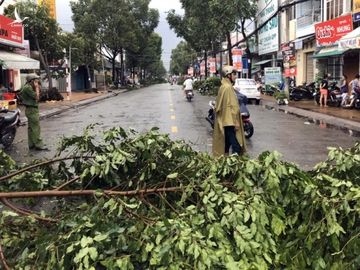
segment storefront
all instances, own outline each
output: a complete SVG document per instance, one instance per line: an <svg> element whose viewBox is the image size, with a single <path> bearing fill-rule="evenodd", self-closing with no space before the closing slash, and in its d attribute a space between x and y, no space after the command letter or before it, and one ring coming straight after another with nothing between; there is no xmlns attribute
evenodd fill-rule
<svg viewBox="0 0 360 270"><path fill-rule="evenodd" d="M14 89L19 89L21 86L21 70L36 70L40 68L40 63L36 60L31 58L27 55L15 53L15 52L20 50L25 52L24 38L24 30L22 24L16 23L11 19L4 16L0 15L0 82L3 86L8 87L11 82Z"/></svg>
<svg viewBox="0 0 360 270"><path fill-rule="evenodd" d="M360 73L360 56L359 58L360 50L360 27L358 27L351 32L346 35L343 36L339 41L338 45L339 49L344 50L345 52L343 58L343 73L348 76L349 80L355 77L355 75Z"/></svg>

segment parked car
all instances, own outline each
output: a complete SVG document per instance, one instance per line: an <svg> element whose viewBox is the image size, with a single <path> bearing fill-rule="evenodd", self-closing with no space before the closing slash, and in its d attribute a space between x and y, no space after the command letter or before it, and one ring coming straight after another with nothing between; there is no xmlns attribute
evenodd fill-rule
<svg viewBox="0 0 360 270"><path fill-rule="evenodd" d="M255 80L251 79L247 79L239 78L235 80L234 88L247 97L250 101L254 100L258 106L258 103L259 105L261 99L261 95Z"/></svg>

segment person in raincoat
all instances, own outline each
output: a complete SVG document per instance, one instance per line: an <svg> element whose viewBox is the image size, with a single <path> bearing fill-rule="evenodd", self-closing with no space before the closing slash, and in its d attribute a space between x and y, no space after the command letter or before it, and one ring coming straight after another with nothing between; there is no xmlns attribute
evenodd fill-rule
<svg viewBox="0 0 360 270"><path fill-rule="evenodd" d="M28 120L28 145L30 150L48 150L43 144L42 140L40 136L40 132L39 111L38 104L40 93L40 77L35 74L28 74L26 77L26 83L21 90L20 95L22 102L25 107L25 114Z"/></svg>
<svg viewBox="0 0 360 270"><path fill-rule="evenodd" d="M233 84L235 81L237 73L232 66L224 66L222 70L223 76L220 89L217 96L215 108L215 121L213 137L213 152L214 156L228 155L231 147L233 153L241 154L245 152L245 141L242 118L241 119L240 108Z"/></svg>

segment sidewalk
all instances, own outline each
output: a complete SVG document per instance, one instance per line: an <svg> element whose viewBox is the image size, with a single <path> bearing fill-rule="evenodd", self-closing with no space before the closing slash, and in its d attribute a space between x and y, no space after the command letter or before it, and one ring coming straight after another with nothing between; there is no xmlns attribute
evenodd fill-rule
<svg viewBox="0 0 360 270"><path fill-rule="evenodd" d="M360 110L353 109L349 109L333 107L326 107L328 108L321 107L314 102L314 100L294 101L290 101L288 105L281 105L279 106L276 102L274 97L266 95L262 95L262 104L273 109L284 112L307 118L317 121L323 122L327 124L341 128L344 128L359 132L360 132Z"/></svg>

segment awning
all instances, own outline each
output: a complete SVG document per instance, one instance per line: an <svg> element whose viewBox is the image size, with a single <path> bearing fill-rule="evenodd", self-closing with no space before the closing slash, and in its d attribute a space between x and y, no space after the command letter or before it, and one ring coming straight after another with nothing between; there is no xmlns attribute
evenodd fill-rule
<svg viewBox="0 0 360 270"><path fill-rule="evenodd" d="M273 60L269 59L267 60L260 61L258 62L253 64L254 66L259 65L265 64L270 62Z"/></svg>
<svg viewBox="0 0 360 270"><path fill-rule="evenodd" d="M255 67L251 69L251 74L255 74L261 71L262 70L258 67Z"/></svg>
<svg viewBox="0 0 360 270"><path fill-rule="evenodd" d="M315 35L313 34L312 34L298 38L294 40L293 39L295 50L299 50L303 49L303 43L305 40L309 40L315 38Z"/></svg>
<svg viewBox="0 0 360 270"><path fill-rule="evenodd" d="M37 60L18 54L10 52L4 51L0 51L0 60L3 61L3 69L40 69L40 62Z"/></svg>
<svg viewBox="0 0 360 270"><path fill-rule="evenodd" d="M347 51L347 49L343 49L336 47L330 47L326 48L323 48L317 53L313 55L313 58L319 58L334 57L338 57Z"/></svg>
<svg viewBox="0 0 360 270"><path fill-rule="evenodd" d="M339 48L346 49L359 49L360 47L360 27L358 27L351 32L345 35L338 41L339 47Z"/></svg>

